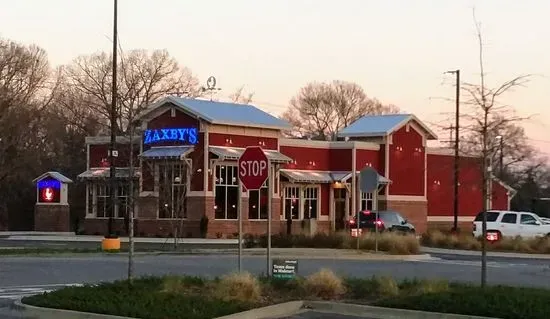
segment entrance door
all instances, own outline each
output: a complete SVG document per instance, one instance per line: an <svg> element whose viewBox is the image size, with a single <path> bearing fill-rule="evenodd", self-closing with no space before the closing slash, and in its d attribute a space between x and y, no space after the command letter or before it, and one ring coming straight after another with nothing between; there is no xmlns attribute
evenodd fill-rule
<svg viewBox="0 0 550 319"><path fill-rule="evenodd" d="M335 229L336 231L345 229L345 225L347 213L347 202L346 198L347 194L347 190L344 188L334 188L334 203Z"/></svg>

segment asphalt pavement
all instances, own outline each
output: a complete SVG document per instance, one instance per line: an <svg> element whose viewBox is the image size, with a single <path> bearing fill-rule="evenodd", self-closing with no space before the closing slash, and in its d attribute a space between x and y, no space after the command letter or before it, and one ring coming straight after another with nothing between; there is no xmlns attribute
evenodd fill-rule
<svg viewBox="0 0 550 319"><path fill-rule="evenodd" d="M0 256L0 318L21 318L7 307L11 301L26 295L57 289L62 286L125 279L127 267L127 256L123 254L76 254L69 256L40 257L22 256ZM478 283L480 276L480 262L475 260L440 259L409 261L351 260L299 258L298 271L300 275L308 275L326 267L343 276L364 277L387 275L399 279L411 278L442 279L461 282ZM135 262L136 276L173 274L186 275L197 275L211 277L223 275L237 270L237 256L229 255L182 255L160 254L144 254L136 256ZM539 260L514 259L510 260L488 261L488 283L499 284L550 288L550 268L547 263ZM243 266L245 270L258 275L266 272L266 256L243 256ZM322 316L327 314L311 313L304 313L290 319L329 318L353 319L353 317Z"/></svg>
<svg viewBox="0 0 550 319"><path fill-rule="evenodd" d="M327 313L314 311L307 311L302 313L301 313L290 316L278 318L271 318L274 319L375 319L373 318L363 317L347 315L331 313Z"/></svg>

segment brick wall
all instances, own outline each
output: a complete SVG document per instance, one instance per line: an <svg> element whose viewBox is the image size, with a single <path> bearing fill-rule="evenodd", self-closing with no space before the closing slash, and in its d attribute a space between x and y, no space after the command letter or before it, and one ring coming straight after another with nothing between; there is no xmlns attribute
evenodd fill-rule
<svg viewBox="0 0 550 319"><path fill-rule="evenodd" d="M69 205L42 205L38 204L35 205L34 218L34 231L60 232L70 232L70 212Z"/></svg>
<svg viewBox="0 0 550 319"><path fill-rule="evenodd" d="M389 210L394 210L402 214L402 216L415 226L416 230L416 233L420 234L426 232L428 226L427 223L427 209L428 201L409 201L381 200L379 203L379 209L382 210L388 209Z"/></svg>

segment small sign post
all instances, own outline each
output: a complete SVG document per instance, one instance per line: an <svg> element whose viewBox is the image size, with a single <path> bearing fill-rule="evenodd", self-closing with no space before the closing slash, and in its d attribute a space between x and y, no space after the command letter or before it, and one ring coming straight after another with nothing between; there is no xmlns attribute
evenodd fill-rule
<svg viewBox="0 0 550 319"><path fill-rule="evenodd" d="M298 268L298 264L297 260L275 259L273 260L272 275L274 279L290 280L295 278L297 274Z"/></svg>
<svg viewBox="0 0 550 319"><path fill-rule="evenodd" d="M242 229L242 209L241 205L242 189L241 185L245 187L248 190L259 190L270 176L270 162L261 147L257 146L249 146L243 153L238 160L239 192L239 220L239 248L238 253L239 257L239 272L242 272L242 242L243 238ZM268 200L267 250L267 273L270 274L271 244L271 213L272 183L269 183Z"/></svg>
<svg viewBox="0 0 550 319"><path fill-rule="evenodd" d="M361 192L366 193L371 193L377 191L379 184L379 174L373 167L367 166L360 171L359 181ZM378 211L376 211L375 222L374 221L375 233L375 251L378 252L378 223L377 225L378 217ZM357 213L357 250L361 249L360 248L360 217L361 213Z"/></svg>

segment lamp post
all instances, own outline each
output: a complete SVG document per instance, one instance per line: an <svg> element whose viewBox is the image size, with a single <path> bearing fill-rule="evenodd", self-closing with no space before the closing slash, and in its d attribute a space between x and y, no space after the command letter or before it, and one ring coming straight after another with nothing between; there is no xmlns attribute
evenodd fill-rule
<svg viewBox="0 0 550 319"><path fill-rule="evenodd" d="M453 212L454 218L453 231L458 231L458 221L459 199L459 135L459 131L460 101L460 71L458 68L457 70L444 72L446 73L455 74L456 76L456 82L455 105L455 126L454 161L454 189Z"/></svg>

